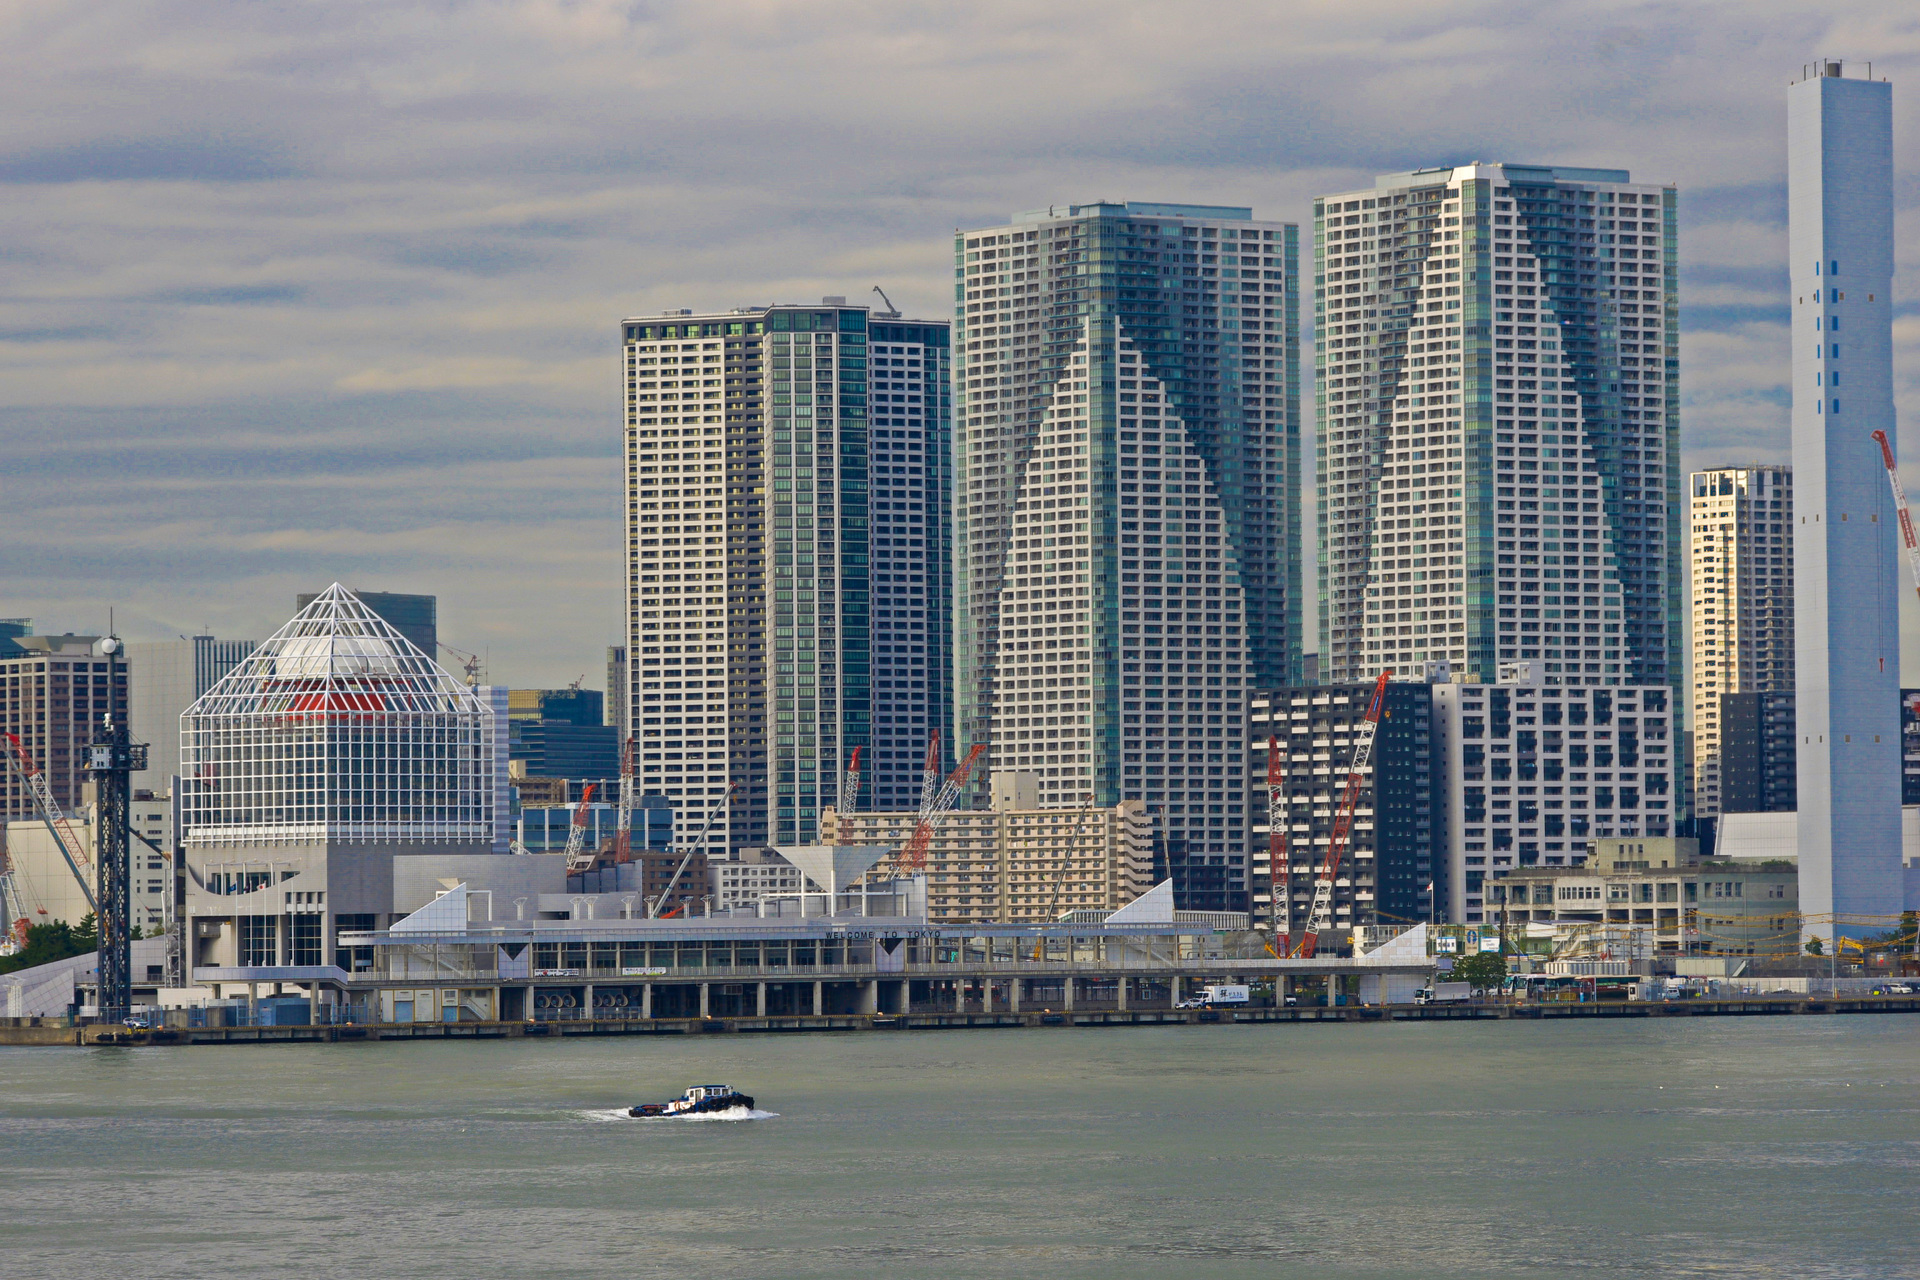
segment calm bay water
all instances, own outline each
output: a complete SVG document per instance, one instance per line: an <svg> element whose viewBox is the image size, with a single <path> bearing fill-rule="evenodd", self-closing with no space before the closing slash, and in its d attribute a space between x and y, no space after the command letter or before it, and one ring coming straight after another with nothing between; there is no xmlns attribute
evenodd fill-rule
<svg viewBox="0 0 1920 1280"><path fill-rule="evenodd" d="M1920 1019L1855 1017L1612 1025L1424 1025L966 1032L131 1050L0 1050L0 1252L10 1276L105 1277L924 1277L1311 1277L1920 1276ZM779 1117L750 1123L645 1123L605 1119L608 1109L706 1081L735 1083Z"/></svg>

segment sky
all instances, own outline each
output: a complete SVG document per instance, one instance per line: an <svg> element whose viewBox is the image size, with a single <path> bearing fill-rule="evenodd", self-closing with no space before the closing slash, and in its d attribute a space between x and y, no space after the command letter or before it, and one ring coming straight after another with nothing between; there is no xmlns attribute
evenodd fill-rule
<svg viewBox="0 0 1920 1280"><path fill-rule="evenodd" d="M1251 205L1259 217L1310 222L1310 197L1416 167L1481 160L1624 168L1680 189L1683 464L1788 459L1784 90L1816 56L1866 61L1895 82L1897 190L1896 379L1904 420L1920 409L1920 11L1909 3L1571 3L1001 2L618 3L613 0L299 4L0 1L0 613L55 631L116 629L134 641L200 633L259 639L290 617L295 593L328 585L437 594L443 640L483 655L498 684L599 687L622 618L618 321L630 315L886 292L909 315L950 316L951 232L1036 206L1103 199ZM1920 683L1920 613L1908 599L1907 683Z"/></svg>

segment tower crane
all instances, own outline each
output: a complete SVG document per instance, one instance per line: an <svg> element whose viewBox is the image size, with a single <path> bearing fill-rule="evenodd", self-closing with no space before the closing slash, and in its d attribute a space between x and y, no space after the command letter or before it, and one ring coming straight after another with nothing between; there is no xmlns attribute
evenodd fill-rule
<svg viewBox="0 0 1920 1280"><path fill-rule="evenodd" d="M1890 485L1896 506L1900 528L1917 592L1920 592L1920 540L1916 540L1916 535L1903 486L1899 478L1895 458L1885 431L1875 430L1871 436L1880 446Z"/></svg>
<svg viewBox="0 0 1920 1280"><path fill-rule="evenodd" d="M953 808L976 761L984 749L984 744L976 744L934 797L931 804L923 807L912 836L897 865L897 870L909 875L923 870L930 841L940 817ZM937 733L932 750L937 750Z"/></svg>
<svg viewBox="0 0 1920 1280"><path fill-rule="evenodd" d="M91 866L85 847L73 832L43 773L18 736L8 733L7 737L7 764L33 797L43 822L79 885L90 910L98 916L98 905L88 872Z"/></svg>
<svg viewBox="0 0 1920 1280"><path fill-rule="evenodd" d="M586 852L587 827L592 797L598 784L589 781L572 816L568 839L565 849L568 873L578 873L590 869L597 853Z"/></svg>
<svg viewBox="0 0 1920 1280"><path fill-rule="evenodd" d="M728 811L733 796L740 784L732 783L727 789L719 803L710 807L706 821L693 843L686 846L684 854L671 879L659 895L648 902L648 918L658 918L665 903L672 893L694 853L704 851L710 831L720 816Z"/></svg>
<svg viewBox="0 0 1920 1280"><path fill-rule="evenodd" d="M1365 772L1369 765L1373 742L1384 705L1384 696L1392 670L1381 671L1364 719L1359 727L1344 793L1329 842L1327 856L1317 878L1307 924L1294 954L1301 959L1315 956L1319 934L1332 930L1335 881L1350 833Z"/></svg>
<svg viewBox="0 0 1920 1280"><path fill-rule="evenodd" d="M437 641L440 648L462 660L466 684L471 688L478 686L482 669L482 661L478 656L447 644L442 641Z"/></svg>
<svg viewBox="0 0 1920 1280"><path fill-rule="evenodd" d="M860 761L861 747L855 746L849 764L840 781L837 812L841 817L853 813L857 806L861 778Z"/></svg>

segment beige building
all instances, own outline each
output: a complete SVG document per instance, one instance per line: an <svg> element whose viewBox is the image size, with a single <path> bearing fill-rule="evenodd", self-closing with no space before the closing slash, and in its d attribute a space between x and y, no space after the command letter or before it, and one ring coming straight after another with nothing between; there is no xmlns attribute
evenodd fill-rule
<svg viewBox="0 0 1920 1280"><path fill-rule="evenodd" d="M723 860L710 862L708 866L714 909L753 905L764 898L798 896L806 886L806 880L799 868L771 849L742 849Z"/></svg>
<svg viewBox="0 0 1920 1280"><path fill-rule="evenodd" d="M1580 868L1526 868L1490 884L1490 921L1534 937L1547 926L1570 937L1581 928L1606 931L1616 947L1636 953L1679 952L1698 955L1784 956L1799 952L1798 870L1788 862L1747 863L1699 859L1695 840L1642 838L1595 841L1594 855Z"/></svg>
<svg viewBox="0 0 1920 1280"><path fill-rule="evenodd" d="M14 736L44 773L56 803L68 811L82 804L85 750L105 714L128 715L128 655L110 651L98 635L17 636L0 642L0 732ZM36 817L36 802L17 770L0 770L0 820Z"/></svg>
<svg viewBox="0 0 1920 1280"><path fill-rule="evenodd" d="M32 924L63 922L76 926L92 909L46 825L37 818L0 821L0 852L11 872L16 900L4 904L10 922L23 916ZM171 801L137 797L149 794L141 791L131 804L131 922L149 936L166 927L172 876L171 857L158 851L172 849ZM98 828L94 807L88 803L67 813L68 826L86 853L82 869L90 890L96 890Z"/></svg>
<svg viewBox="0 0 1920 1280"><path fill-rule="evenodd" d="M1696 817L1717 817L1723 810L1722 757L1727 745L1722 698L1728 694L1788 692L1794 689L1792 517L1792 469L1782 464L1697 471L1692 475L1689 514L1694 805Z"/></svg>
<svg viewBox="0 0 1920 1280"><path fill-rule="evenodd" d="M992 776L990 810L949 812L937 826L926 859L929 917L934 922L1049 922L1070 911L1119 909L1152 887L1154 823L1142 801L1130 800L1109 808L1041 809L1037 774L1001 773ZM838 814L829 808L823 820L824 838L841 845L890 845L896 850L872 873L879 879L898 872L900 855L911 838L917 814L911 812Z"/></svg>

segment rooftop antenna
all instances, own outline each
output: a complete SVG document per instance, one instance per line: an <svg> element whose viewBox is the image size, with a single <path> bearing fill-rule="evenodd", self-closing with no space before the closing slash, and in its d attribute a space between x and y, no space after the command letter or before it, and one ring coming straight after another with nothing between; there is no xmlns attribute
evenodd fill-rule
<svg viewBox="0 0 1920 1280"><path fill-rule="evenodd" d="M896 319L900 317L901 313L894 305L880 286L876 285L871 291L880 295L888 310L878 313L882 318Z"/></svg>

